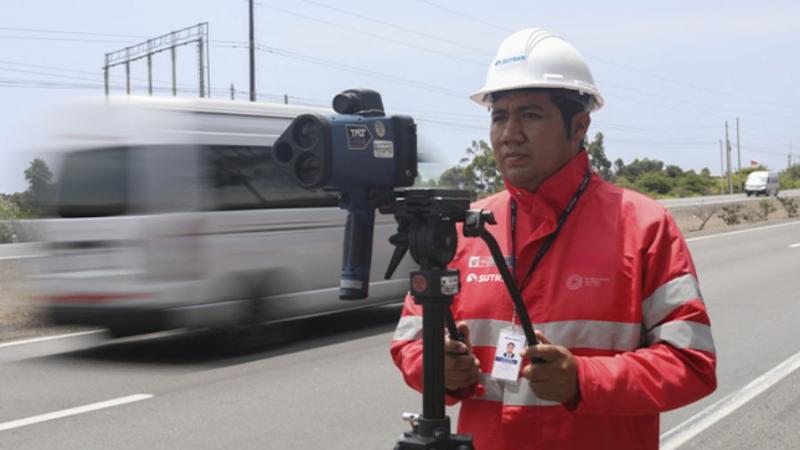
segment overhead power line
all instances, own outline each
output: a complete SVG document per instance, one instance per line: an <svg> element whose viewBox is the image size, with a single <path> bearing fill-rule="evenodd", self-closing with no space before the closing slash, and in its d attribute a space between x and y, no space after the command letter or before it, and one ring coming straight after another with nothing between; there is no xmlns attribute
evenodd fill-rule
<svg viewBox="0 0 800 450"><path fill-rule="evenodd" d="M24 36L0 35L0 39L19 40L35 40L46 41L69 42L92 43L100 43L107 44L105 43L127 44L131 43L131 40L122 40L100 39L79 38L57 37Z"/></svg>
<svg viewBox="0 0 800 450"><path fill-rule="evenodd" d="M78 35L112 37L120 37L138 39L147 37L138 35L107 33L88 32L82 31L59 30L31 28L9 27L0 27L0 31L7 31L30 32L38 33L57 34Z"/></svg>
<svg viewBox="0 0 800 450"><path fill-rule="evenodd" d="M260 2L255 2L256 5L265 8L280 12L307 20L330 26L341 30L345 30L367 36L371 38L414 49L421 51L483 67L486 65L484 62L473 59L461 57L450 53L418 45L405 41L390 38L384 35L346 26L342 24L312 17L307 15L288 10L274 5L270 5Z"/></svg>
<svg viewBox="0 0 800 450"><path fill-rule="evenodd" d="M423 3L427 4L436 8L464 18L466 18L485 25L489 27L494 28L501 31L508 31L508 27L504 27L490 22L480 18L466 14L462 12L448 8L437 3L429 0L417 0Z"/></svg>
<svg viewBox="0 0 800 450"><path fill-rule="evenodd" d="M445 38L440 35L435 35L423 32L399 25L388 22L349 10L332 6L315 0L302 0L303 2L315 5L319 7L335 11L350 17L356 17L374 24L378 24L407 33L431 39L437 42L444 43L460 48L476 52L481 54L493 56L495 52L490 52L484 49L479 48L466 45L461 42L450 40Z"/></svg>
<svg viewBox="0 0 800 450"><path fill-rule="evenodd" d="M256 49L260 51L331 68L382 80L438 94L461 98L466 98L466 94L449 88L409 79L393 75L344 64L300 53L262 44L256 44ZM249 48L249 44L230 44L226 47L239 48ZM218 43L215 47L224 46Z"/></svg>

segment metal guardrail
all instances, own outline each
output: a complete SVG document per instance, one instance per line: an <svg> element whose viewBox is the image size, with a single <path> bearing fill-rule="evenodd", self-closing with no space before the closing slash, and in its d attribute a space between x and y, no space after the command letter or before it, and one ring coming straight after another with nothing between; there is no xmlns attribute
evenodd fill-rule
<svg viewBox="0 0 800 450"><path fill-rule="evenodd" d="M684 198L676 199L662 199L657 201L668 208L676 208L696 206L718 204L749 202L761 200L772 197L747 197L746 194L733 194L731 195L722 195ZM779 196L784 197L800 197L800 189L794 189L779 192Z"/></svg>

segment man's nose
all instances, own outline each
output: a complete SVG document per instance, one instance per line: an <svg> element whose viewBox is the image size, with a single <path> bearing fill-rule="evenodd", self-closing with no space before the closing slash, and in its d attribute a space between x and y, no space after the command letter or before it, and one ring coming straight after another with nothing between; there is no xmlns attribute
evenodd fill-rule
<svg viewBox="0 0 800 450"><path fill-rule="evenodd" d="M520 121L518 118L510 117L506 122L501 137L501 142L504 144L516 144L522 142L525 137L523 132L522 134L522 129Z"/></svg>

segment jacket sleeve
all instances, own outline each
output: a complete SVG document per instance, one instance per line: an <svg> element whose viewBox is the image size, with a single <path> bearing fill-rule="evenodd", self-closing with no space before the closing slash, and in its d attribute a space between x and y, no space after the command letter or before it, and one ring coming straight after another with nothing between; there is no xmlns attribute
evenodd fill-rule
<svg viewBox="0 0 800 450"><path fill-rule="evenodd" d="M416 304L413 297L409 294L405 298L403 310L392 340L390 352L395 364L400 370L407 385L421 393L423 389L423 356L422 333L422 307ZM455 391L447 391L446 400L447 405L454 405L461 399L471 397L475 392L477 385Z"/></svg>
<svg viewBox="0 0 800 450"><path fill-rule="evenodd" d="M645 232L636 258L641 271L643 347L631 352L625 352L612 356L577 356L580 399L575 412L629 415L653 414L684 406L713 392L716 387L716 355L710 327L710 323L698 284L696 273L686 242L668 212L663 211L661 220L653 224Z"/></svg>

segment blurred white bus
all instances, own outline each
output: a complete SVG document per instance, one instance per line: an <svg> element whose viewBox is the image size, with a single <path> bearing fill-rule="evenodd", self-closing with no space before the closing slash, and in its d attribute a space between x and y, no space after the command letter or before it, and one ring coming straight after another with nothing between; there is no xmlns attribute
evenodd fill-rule
<svg viewBox="0 0 800 450"><path fill-rule="evenodd" d="M271 145L296 115L309 112L333 113L326 109L276 104L186 99L114 98L77 102L59 110L49 129L51 150L60 156L55 217L39 224L46 254L35 277L38 296L53 323L105 326L117 337L178 328L221 328L292 319L341 310L401 301L407 289L408 264L400 268L393 279L385 282L381 277L393 250L387 239L397 229L393 217L377 215L369 300L345 302L337 299L345 213L337 207L337 196L322 191L302 189L272 163Z"/></svg>

